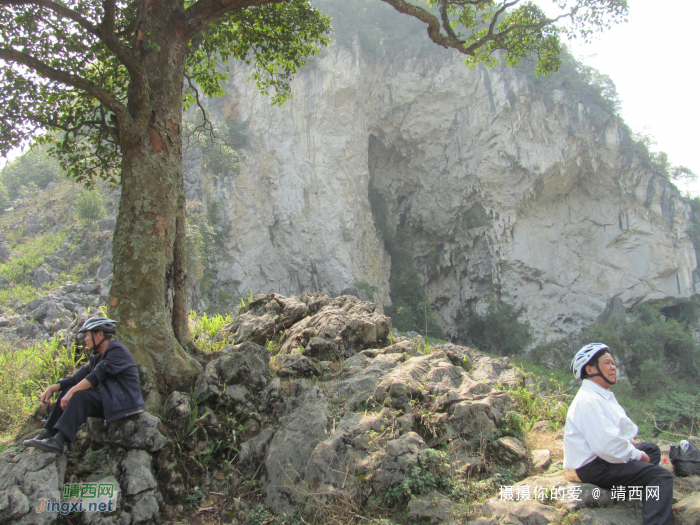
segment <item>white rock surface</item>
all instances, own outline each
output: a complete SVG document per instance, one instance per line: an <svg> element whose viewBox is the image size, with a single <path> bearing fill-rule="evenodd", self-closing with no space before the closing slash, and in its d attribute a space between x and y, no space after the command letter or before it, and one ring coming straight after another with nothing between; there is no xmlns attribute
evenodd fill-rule
<svg viewBox="0 0 700 525"><path fill-rule="evenodd" d="M374 227L368 196L369 178L387 200L392 222L403 224L420 271L427 266L429 293L448 332L453 332L469 304L484 309L487 294L498 293L504 301L526 310L523 318L531 323L536 342L555 340L594 322L611 299L618 296L626 308L640 301L691 295L697 263L695 249L686 232L692 212L672 185L642 164L627 133L611 115L584 100L584 96L541 81L538 85L515 68L467 69L459 56L446 52L438 59L414 59L398 65L388 60L364 60L358 51L334 45L293 82L293 99L279 109L258 93L245 68L237 66L226 96L209 106L218 119L233 118L248 122L248 142L241 152L241 173L215 182L212 189L202 182L196 151L185 161L188 198L204 201L207 191L222 203L226 228L225 259L219 262L219 286L240 297L249 292L295 294L306 290L339 291L361 280L379 287L378 302L388 305L390 260Z"/></svg>

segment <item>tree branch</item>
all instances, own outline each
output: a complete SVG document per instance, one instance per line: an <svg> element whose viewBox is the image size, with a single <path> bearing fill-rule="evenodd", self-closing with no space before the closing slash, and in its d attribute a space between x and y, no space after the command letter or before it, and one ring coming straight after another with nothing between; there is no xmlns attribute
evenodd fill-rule
<svg viewBox="0 0 700 525"><path fill-rule="evenodd" d="M450 38L458 39L458 38L450 24L447 8L448 8L448 0L441 0L440 5L440 11L442 20L442 24L445 31Z"/></svg>
<svg viewBox="0 0 700 525"><path fill-rule="evenodd" d="M382 0L391 5L399 12L415 17L428 25L427 32L432 41L445 48L452 48L468 55L474 55L474 50L470 50L464 46L464 41L454 37L443 35L440 31L441 24L438 18L424 9L415 5L409 3L404 0Z"/></svg>
<svg viewBox="0 0 700 525"><path fill-rule="evenodd" d="M129 117L126 106L115 97L95 84L83 78L49 66L43 62L25 53L10 49L0 48L0 59L21 64L31 69L41 76L53 81L61 83L78 89L92 96L116 115L119 122L125 125L129 123Z"/></svg>
<svg viewBox="0 0 700 525"><path fill-rule="evenodd" d="M116 11L116 7L115 0L103 0L104 15L99 27L99 37L105 44L115 55L126 68L131 78L134 82L134 87L138 96L142 100L147 100L149 95L149 90L146 72L141 64L137 63L129 51L116 36L114 31L115 27Z"/></svg>
<svg viewBox="0 0 700 525"><path fill-rule="evenodd" d="M80 14L64 6L50 0L0 0L0 6L34 6L46 8L56 13L62 17L74 21L87 31L95 36L100 37L100 32L98 27Z"/></svg>
<svg viewBox="0 0 700 525"><path fill-rule="evenodd" d="M128 50L116 37L114 33L114 26L116 18L116 9L115 0L103 0L104 15L101 23L96 25L75 11L51 0L0 0L0 6L32 6L43 7L52 11L62 17L75 22L91 34L104 42L107 48L115 54L125 67L134 81L137 91L144 97L148 97L148 89L146 81L146 73L141 66L136 63Z"/></svg>
<svg viewBox="0 0 700 525"><path fill-rule="evenodd" d="M273 4L282 3L286 0L199 0L184 11L183 18L182 29L185 42L189 42L193 37L207 26L212 21L230 11L243 8Z"/></svg>

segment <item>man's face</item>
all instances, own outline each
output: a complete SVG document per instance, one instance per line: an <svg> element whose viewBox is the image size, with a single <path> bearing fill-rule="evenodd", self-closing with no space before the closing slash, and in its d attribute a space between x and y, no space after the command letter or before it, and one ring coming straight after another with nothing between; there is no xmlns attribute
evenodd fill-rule
<svg viewBox="0 0 700 525"><path fill-rule="evenodd" d="M93 351L99 346L104 337L103 333L99 331L94 332L85 332L85 345L88 350Z"/></svg>
<svg viewBox="0 0 700 525"><path fill-rule="evenodd" d="M601 374L607 378L610 382L614 384L617 382L616 373L616 368L613 357L608 353L606 353L598 359L598 367ZM586 369L589 374L594 374L598 372L594 366L587 366ZM602 379L603 378L595 377L591 380L597 380L602 386L609 387L609 384L605 383Z"/></svg>

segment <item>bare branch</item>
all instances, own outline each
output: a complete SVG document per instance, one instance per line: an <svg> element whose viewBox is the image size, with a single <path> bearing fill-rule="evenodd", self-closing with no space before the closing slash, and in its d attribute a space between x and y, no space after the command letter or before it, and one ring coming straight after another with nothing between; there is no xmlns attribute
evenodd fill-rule
<svg viewBox="0 0 700 525"><path fill-rule="evenodd" d="M116 115L119 122L125 124L129 123L129 116L126 108L123 103L110 93L104 90L97 85L83 78L49 66L43 62L30 55L15 50L0 48L0 59L21 64L33 70L41 76L49 79L78 89L92 96Z"/></svg>
<svg viewBox="0 0 700 525"><path fill-rule="evenodd" d="M286 0L199 0L184 11L182 29L185 42L189 42L193 37L207 26L212 21L233 10L250 7L281 3Z"/></svg>

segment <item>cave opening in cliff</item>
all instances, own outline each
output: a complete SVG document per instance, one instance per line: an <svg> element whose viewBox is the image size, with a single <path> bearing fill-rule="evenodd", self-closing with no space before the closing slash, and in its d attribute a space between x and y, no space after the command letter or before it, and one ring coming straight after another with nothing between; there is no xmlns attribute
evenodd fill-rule
<svg viewBox="0 0 700 525"><path fill-rule="evenodd" d="M413 331L432 337L444 338L445 335L438 321L434 306L429 299L427 288L428 280L427 265L424 273L419 270L410 242L409 230L405 222L405 218L410 206L411 194L410 182L402 175L406 173L408 160L393 146L387 146L374 135L370 135L368 147L368 162L369 172L368 197L377 234L382 240L391 260L390 277L389 282L392 305L385 307L385 313L392 318L393 326L402 332Z"/></svg>

